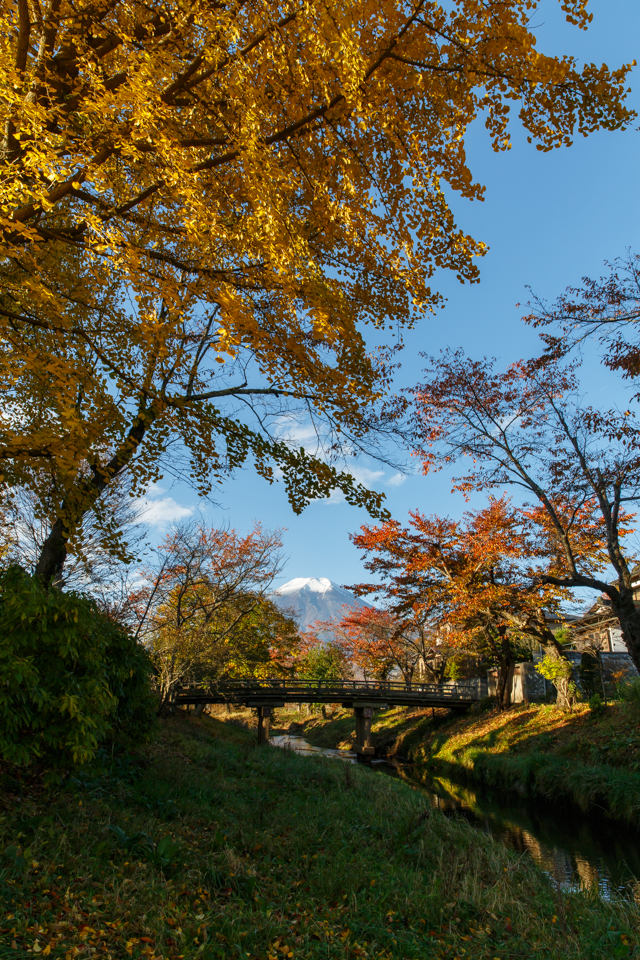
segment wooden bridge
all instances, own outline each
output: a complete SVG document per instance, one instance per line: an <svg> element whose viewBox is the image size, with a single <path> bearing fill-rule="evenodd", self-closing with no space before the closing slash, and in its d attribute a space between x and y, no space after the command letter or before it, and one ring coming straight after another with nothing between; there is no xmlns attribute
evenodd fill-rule
<svg viewBox="0 0 640 960"><path fill-rule="evenodd" d="M194 704L203 708L205 704L236 704L256 708L258 716L258 743L268 743L271 712L273 708L282 707L287 703L337 703L354 710L356 726L356 751L360 760L375 754L371 741L371 722L374 710L391 706L405 706L464 709L487 696L487 681L479 678L439 684L418 682L406 683L397 681L265 679L229 679L210 685L201 684L180 688L174 701L176 705Z"/></svg>

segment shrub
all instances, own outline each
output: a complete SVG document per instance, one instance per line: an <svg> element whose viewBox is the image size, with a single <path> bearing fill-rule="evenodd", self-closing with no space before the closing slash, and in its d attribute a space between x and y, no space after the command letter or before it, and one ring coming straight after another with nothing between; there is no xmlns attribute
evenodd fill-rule
<svg viewBox="0 0 640 960"><path fill-rule="evenodd" d="M594 695L602 693L602 673L600 659L597 653L586 649L582 654L579 671L580 684L587 698L592 698Z"/></svg>
<svg viewBox="0 0 640 960"><path fill-rule="evenodd" d="M472 705L471 712L476 715L486 712L493 709L497 706L497 698L494 696L486 696Z"/></svg>
<svg viewBox="0 0 640 960"><path fill-rule="evenodd" d="M564 709L571 709L572 705L578 698L578 690L577 685L573 679L572 666L570 662L563 657L556 655L551 655L547 653L535 667L536 671L546 679L552 682L557 692L557 705Z"/></svg>
<svg viewBox="0 0 640 960"><path fill-rule="evenodd" d="M560 680L569 680L572 674L572 670L570 662L563 658L557 657L552 657L546 654L539 663L537 663L535 669L539 673L546 679L555 684Z"/></svg>
<svg viewBox="0 0 640 960"><path fill-rule="evenodd" d="M618 684L617 691L619 698L627 703L636 710L640 711L640 677L635 678Z"/></svg>
<svg viewBox="0 0 640 960"><path fill-rule="evenodd" d="M601 696L596 693L589 698L588 705L590 710L595 716L600 715L604 712L605 708L605 704Z"/></svg>
<svg viewBox="0 0 640 960"><path fill-rule="evenodd" d="M298 676L302 678L329 680L338 680L350 675L350 669L342 649L336 644L329 642L323 644L319 644L309 649L299 661L298 670Z"/></svg>
<svg viewBox="0 0 640 960"><path fill-rule="evenodd" d="M152 723L154 703L149 686L151 666L147 653L121 626L100 612L93 601L76 593L48 590L18 567L12 567L0 574L0 757L14 764L26 765L37 759L48 768L66 769L91 762L101 744L111 738L129 741L146 736Z"/></svg>

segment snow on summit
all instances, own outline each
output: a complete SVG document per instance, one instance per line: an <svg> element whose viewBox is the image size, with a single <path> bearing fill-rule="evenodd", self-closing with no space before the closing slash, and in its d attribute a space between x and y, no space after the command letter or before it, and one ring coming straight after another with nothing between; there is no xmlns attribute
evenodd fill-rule
<svg viewBox="0 0 640 960"><path fill-rule="evenodd" d="M345 606L352 607L371 606L326 577L311 578L294 578L276 590L272 597L273 601L282 608L292 608L297 616L301 629L305 629L316 620L326 620L343 615Z"/></svg>
<svg viewBox="0 0 640 960"><path fill-rule="evenodd" d="M291 593L296 593L301 590L305 589L313 592L324 593L333 587L339 590L343 589L327 578L295 578L288 582L277 590L277 594L282 595L287 595Z"/></svg>

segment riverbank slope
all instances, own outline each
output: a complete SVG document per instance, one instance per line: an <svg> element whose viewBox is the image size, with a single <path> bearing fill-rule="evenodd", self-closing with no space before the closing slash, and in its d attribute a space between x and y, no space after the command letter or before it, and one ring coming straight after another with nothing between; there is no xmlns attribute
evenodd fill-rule
<svg viewBox="0 0 640 960"><path fill-rule="evenodd" d="M527 795L574 802L585 810L595 807L606 810L615 818L640 826L640 714L632 705L616 702L596 714L585 705L578 705L570 714L559 711L552 705L520 705L502 713L494 709L460 716L448 716L443 712L401 708L377 713L372 724L372 740L379 755L394 755L409 759L433 776L459 782L474 782ZM341 710L328 719L313 717L302 724L303 735L311 744L325 746L348 746L354 721L347 712Z"/></svg>
<svg viewBox="0 0 640 960"><path fill-rule="evenodd" d="M102 776L77 776L55 790L4 771L0 847L0 893L5 911L0 932L0 956L139 958L170 960L237 958L253 960L375 960L455 958L601 958L635 956L640 910L635 904L602 903L598 898L562 892L529 862L514 855L463 822L449 820L426 805L420 793L401 783L340 761L299 757L287 751L257 746L249 732L211 718L178 717L162 723L154 743L134 757L119 758Z"/></svg>

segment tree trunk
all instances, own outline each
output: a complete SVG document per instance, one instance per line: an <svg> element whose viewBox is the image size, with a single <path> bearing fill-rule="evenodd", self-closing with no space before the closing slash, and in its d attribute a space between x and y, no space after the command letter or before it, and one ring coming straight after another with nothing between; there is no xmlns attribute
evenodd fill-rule
<svg viewBox="0 0 640 960"><path fill-rule="evenodd" d="M515 659L513 655L506 626L498 629L500 640L500 648L497 652L499 666L497 696L500 710L507 710L511 705L511 694L513 678L515 667Z"/></svg>
<svg viewBox="0 0 640 960"><path fill-rule="evenodd" d="M179 685L179 679L169 679L161 682L160 693L160 701L157 713L157 717L164 717L169 715L172 711L177 689Z"/></svg>
<svg viewBox="0 0 640 960"><path fill-rule="evenodd" d="M561 645L548 625L545 618L543 609L539 609L536 614L520 621L514 618L514 622L522 632L536 640L542 647L545 655L550 659L564 664L561 675L556 677L551 681L555 687L557 692L556 705L563 710L570 710L575 696L572 692L571 665L565 656Z"/></svg>
<svg viewBox="0 0 640 960"><path fill-rule="evenodd" d="M553 637L554 643L543 644L544 655L553 660L562 661L567 664L565 676L559 676L551 680L557 691L556 705L564 711L571 711L575 697L572 691L571 664L559 649L560 645Z"/></svg>
<svg viewBox="0 0 640 960"><path fill-rule="evenodd" d="M615 602L612 598L612 608L620 624L622 635L628 651L636 667L640 672L640 612L634 604L632 591L625 590Z"/></svg>
<svg viewBox="0 0 640 960"><path fill-rule="evenodd" d="M508 710L511 704L511 691L515 665L515 660L510 643L507 625L501 624L497 626L489 626L485 628L485 636L493 655L498 663L497 701L500 710ZM493 631L498 634L500 642L498 647Z"/></svg>
<svg viewBox="0 0 640 960"><path fill-rule="evenodd" d="M507 710L511 705L511 691L515 665L515 661L511 658L500 657L499 662L498 674L497 695L498 703L500 710Z"/></svg>
<svg viewBox="0 0 640 960"><path fill-rule="evenodd" d="M62 580L62 572L68 552L69 529L74 525L78 527L82 522L83 517L94 507L104 490L121 472L130 463L147 431L156 418L157 412L152 405L148 408L142 407L127 434L120 448L105 466L98 470L94 470L93 475L83 480L76 492L78 496L70 502L67 498L62 505L62 516L56 518L44 543L36 566L35 575L47 588ZM69 509L69 515L65 518L65 511Z"/></svg>
<svg viewBox="0 0 640 960"><path fill-rule="evenodd" d="M42 547L35 570L35 575L45 586L56 585L62 580L62 573L68 550L67 549L68 538L64 535L64 523L60 517L54 523L49 534Z"/></svg>
<svg viewBox="0 0 640 960"><path fill-rule="evenodd" d="M166 717L170 711L171 700L170 699L170 692L163 689L161 692L159 704L157 711L157 717Z"/></svg>

